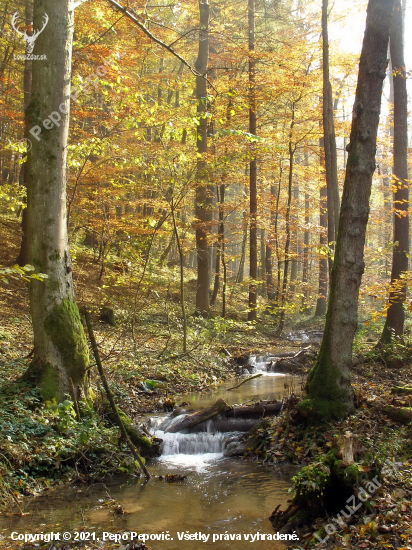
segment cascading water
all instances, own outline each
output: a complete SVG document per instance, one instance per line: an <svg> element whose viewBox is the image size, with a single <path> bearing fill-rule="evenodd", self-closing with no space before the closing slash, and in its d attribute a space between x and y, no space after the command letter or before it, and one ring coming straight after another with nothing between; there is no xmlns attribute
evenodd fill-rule
<svg viewBox="0 0 412 550"><path fill-rule="evenodd" d="M216 431L212 420L206 421L205 430L197 433L167 433L166 430L175 424L180 422L186 415L185 414L174 417L170 417L161 419L152 418L149 427L155 437L163 440L162 447L162 455L159 460L187 465L194 465L198 466L202 464L222 457L228 442L233 441L234 436L239 436L240 434L227 433Z"/></svg>
<svg viewBox="0 0 412 550"><path fill-rule="evenodd" d="M156 432L156 437L163 439L163 445L162 456L177 455L181 454L188 455L223 454L228 438L227 434L218 432L212 433L204 432L189 434L176 433L174 434L170 433Z"/></svg>

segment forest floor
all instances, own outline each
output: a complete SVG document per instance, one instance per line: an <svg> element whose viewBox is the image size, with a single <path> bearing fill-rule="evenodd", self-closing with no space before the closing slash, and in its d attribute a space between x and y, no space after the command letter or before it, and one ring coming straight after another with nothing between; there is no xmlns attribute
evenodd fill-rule
<svg viewBox="0 0 412 550"><path fill-rule="evenodd" d="M352 373L356 407L355 413L345 420L307 428L298 417L296 407L298 400L294 400L287 411L262 430L249 454L257 456L263 461L273 463L291 462L306 467L304 477L295 476L294 480L295 490L304 480L312 497L323 500L322 479L331 450L339 448L343 434L353 434L355 441L355 465L359 472L352 488L357 500L342 503L341 495L329 495L329 509L325 517L313 519L300 533L301 544L289 546L294 549L321 548L338 550L349 549L389 549L412 550L412 423L404 425L390 419L383 410L386 406L412 407L412 396L393 395L390 390L396 386L412 386L412 371L409 363L390 370L382 361L378 352L372 350L355 359ZM375 474L379 480L380 488L366 499L363 493L361 499L357 498L360 489L365 487ZM358 511L348 513L347 503Z"/></svg>

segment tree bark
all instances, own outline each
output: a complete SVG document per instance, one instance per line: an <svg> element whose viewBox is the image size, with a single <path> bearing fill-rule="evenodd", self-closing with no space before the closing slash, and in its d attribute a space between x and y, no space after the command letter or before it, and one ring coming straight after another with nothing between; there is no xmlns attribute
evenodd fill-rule
<svg viewBox="0 0 412 550"><path fill-rule="evenodd" d="M308 396L300 405L300 411L312 422L344 417L354 410L353 393L350 382L350 368L352 361L352 347L357 325L359 289L364 268L364 247L372 179L375 168L376 139L379 120L383 82L386 72L388 43L394 0L369 0L365 33L360 61L358 81L354 106L347 167L344 186L335 259L331 277L331 286L323 340L316 363L309 376L307 387Z"/></svg>
<svg viewBox="0 0 412 550"><path fill-rule="evenodd" d="M210 257L208 242L208 236L212 219L211 198L212 191L208 185L207 160L207 127L208 123L207 114L208 107L206 74L208 69L209 49L209 7L208 0L199 0L200 22L198 56L195 65L196 70L201 76L196 76L196 93L198 104L197 110L199 121L197 129L197 146L198 158L196 174L197 180L195 206L196 224L197 272L196 311L198 315L205 316L209 315Z"/></svg>
<svg viewBox="0 0 412 550"><path fill-rule="evenodd" d="M291 214L292 192L294 157L296 146L292 144L293 131L295 120L295 113L296 103L293 101L292 108L292 117L290 126L289 143L288 147L289 151L288 191L288 198L285 218L286 234L286 238L284 256L284 267L282 285L280 306L281 306L279 325L277 330L277 334L280 335L283 331L285 319L285 310L287 298L288 277L290 258L290 247L291 235L290 220Z"/></svg>
<svg viewBox="0 0 412 550"><path fill-rule="evenodd" d="M329 247L336 240L337 228L339 213L339 196L337 170L336 145L333 114L332 92L329 74L329 52L328 29L328 0L322 0L322 27L323 49L323 126L324 138L323 142L327 189L328 221L328 241ZM329 255L329 268L332 269L332 259Z"/></svg>
<svg viewBox="0 0 412 550"><path fill-rule="evenodd" d="M32 66L32 62L28 56L26 56L24 67L24 99L25 121L25 127L24 136L28 141L31 137L29 133L30 128L27 118L26 110L30 102L31 96ZM22 208L22 222L21 220L22 237L19 254L15 262L20 266L28 265L28 249L27 226L27 207ZM32 0L26 0L25 5L25 15L26 23L31 22L33 18L33 9ZM21 177L22 183L27 189L27 156L26 161L22 164L21 169L22 172Z"/></svg>
<svg viewBox="0 0 412 550"><path fill-rule="evenodd" d="M320 247L319 260L319 264L318 295L315 313L315 316L323 316L326 314L327 302L328 280L328 261L325 252L328 242L328 227L327 204L327 189L325 185L320 187L319 216L320 233L319 242ZM321 158L320 163L322 166L323 162L322 154L323 156L323 144L324 138L319 139L319 149Z"/></svg>
<svg viewBox="0 0 412 550"><path fill-rule="evenodd" d="M266 278L266 288L269 305L269 309L273 307L275 296L275 291L273 273L273 244L272 244L276 237L273 233L277 209L278 207L276 189L274 185L271 185L270 212L270 227L267 245L266 246L266 256L265 260L266 264L265 268Z"/></svg>
<svg viewBox="0 0 412 550"><path fill-rule="evenodd" d="M29 261L40 272L49 276L44 282L35 280L30 283L30 304L34 337L34 359L25 376L36 377L45 400L62 400L70 390L70 377L77 393L87 389L86 374L89 361L87 342L74 296L71 262L68 241L66 217L66 162L69 122L71 59L74 17L74 0L34 0L34 29L41 28L45 12L49 17L49 24L36 40L34 54L47 53L47 60L33 61L31 100L26 112L30 127L39 126L42 134L32 140L32 148L28 156L28 202L27 206ZM48 117L51 113L58 122L54 125ZM49 119L48 130L42 122Z"/></svg>
<svg viewBox="0 0 412 550"><path fill-rule="evenodd" d="M257 265L258 261L257 238L257 163L255 153L255 146L252 142L251 147L252 157L250 161L250 241L249 306L248 321L256 321L257 317ZM248 20L249 42L249 130L251 135L256 135L257 124L256 105L255 79L256 75L255 48L255 0L248 0Z"/></svg>
<svg viewBox="0 0 412 550"><path fill-rule="evenodd" d="M395 180L392 185L396 188L393 200L395 211L393 221L393 248L391 281L392 289L390 293L386 320L381 339L382 344L390 342L393 336L403 337L405 313L403 307L406 297L406 285L401 278L403 273L408 270L409 243L409 218L408 214L409 200L409 190L407 156L408 137L407 132L407 93L405 63L404 57L403 22L401 0L395 0L395 7L390 36L390 54L392 62L393 72L390 76L393 80L394 106L393 176Z"/></svg>
<svg viewBox="0 0 412 550"><path fill-rule="evenodd" d="M309 229L310 225L310 196L307 188L305 186L305 197L304 201L305 217L304 243L303 250L302 277L303 288L302 307L303 313L308 306L308 300L309 290L308 286L309 280L309 257L310 237L310 233ZM306 146L305 145L304 158L304 166L309 168L309 154ZM306 180L306 173L305 178Z"/></svg>

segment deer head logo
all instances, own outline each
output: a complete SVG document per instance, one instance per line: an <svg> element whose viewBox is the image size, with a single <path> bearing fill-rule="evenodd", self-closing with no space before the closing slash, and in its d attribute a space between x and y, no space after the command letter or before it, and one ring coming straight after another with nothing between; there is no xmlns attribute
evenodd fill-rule
<svg viewBox="0 0 412 550"><path fill-rule="evenodd" d="M26 44L26 50L29 55L33 52L35 41L47 25L49 18L46 13L43 18L44 20L43 26L39 31L34 31L31 36L27 35L27 31L22 32L16 25L18 17L18 11L16 11L13 16L12 21L12 26L15 31L23 36L25 40Z"/></svg>

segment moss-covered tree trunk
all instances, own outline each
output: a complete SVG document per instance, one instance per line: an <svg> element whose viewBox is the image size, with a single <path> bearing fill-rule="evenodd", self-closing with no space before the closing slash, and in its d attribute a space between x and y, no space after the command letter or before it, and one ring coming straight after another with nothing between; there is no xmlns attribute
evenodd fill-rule
<svg viewBox="0 0 412 550"><path fill-rule="evenodd" d="M350 382L350 368L352 361L352 345L357 326L358 302L359 289L364 268L363 260L365 235L369 212L369 201L372 179L375 168L376 139L379 120L383 82L386 73L389 32L393 9L394 0L369 0L365 33L360 61L358 82L354 106L347 167L342 200L335 257L331 278L331 283L324 335L316 364L310 374L307 388L308 396L300 405L301 411L313 421L317 420L343 417L353 410L353 394Z"/></svg>
<svg viewBox="0 0 412 550"><path fill-rule="evenodd" d="M32 281L30 289L30 303L34 336L34 359L26 375L36 378L45 400L61 400L70 390L70 377L77 392L84 386L89 357L86 339L74 298L72 270L68 241L66 215L66 164L69 121L72 42L74 19L74 9L73 0L34 0L34 29L41 29L46 13L49 18L48 24L35 42L34 56L47 55L47 59L33 60L31 101L27 109L27 118L30 123L32 147L28 159L28 228L29 262L35 266L37 272L45 273L48 277L44 282Z"/></svg>

